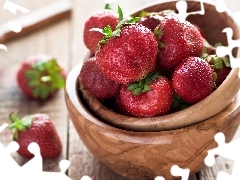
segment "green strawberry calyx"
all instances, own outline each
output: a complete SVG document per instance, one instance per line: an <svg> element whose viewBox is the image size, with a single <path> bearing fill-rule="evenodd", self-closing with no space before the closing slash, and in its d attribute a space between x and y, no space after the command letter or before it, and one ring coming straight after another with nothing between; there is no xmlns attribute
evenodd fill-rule
<svg viewBox="0 0 240 180"><path fill-rule="evenodd" d="M181 110L182 110L190 106L191 104L188 103L181 98L180 97L177 93L174 93L174 96L172 106L171 108L174 110L174 109Z"/></svg>
<svg viewBox="0 0 240 180"><path fill-rule="evenodd" d="M21 120L17 115L17 111L14 112L9 115L9 117L11 124L9 125L9 129L13 131L13 136L14 140L17 140L18 138L18 133L21 132L25 132L27 128L31 127L33 119L33 117L29 115L24 117Z"/></svg>
<svg viewBox="0 0 240 180"><path fill-rule="evenodd" d="M131 91L134 95L138 95L140 94L151 90L150 85L152 82L161 76L160 73L161 72L155 71L150 73L146 76L146 77L139 81L131 83L128 87L127 89Z"/></svg>
<svg viewBox="0 0 240 180"><path fill-rule="evenodd" d="M139 15L139 17L142 17L140 18L148 16L155 19L161 20L165 17L168 16L172 16L176 15L176 12L173 10L164 10L159 13L155 12L148 12L144 10L142 10Z"/></svg>
<svg viewBox="0 0 240 180"><path fill-rule="evenodd" d="M214 69L221 69L225 66L226 67L230 67L230 61L228 57L219 57L215 55L210 55L206 57L206 61L212 65Z"/></svg>
<svg viewBox="0 0 240 180"><path fill-rule="evenodd" d="M118 12L119 18L118 16L119 22L118 24L115 29L116 30L112 30L110 26L108 25L104 28L103 29L99 28L93 28L89 30L92 31L97 31L103 34L105 36L99 41L99 45L104 44L113 37L120 36L121 32L121 30L124 26L129 25L135 24L138 20L139 22L140 17L132 17L129 19L124 19L124 16L121 8L118 5Z"/></svg>
<svg viewBox="0 0 240 180"><path fill-rule="evenodd" d="M60 89L64 88L66 79L65 78L62 74L62 68L58 65L57 60L53 58L53 59L45 61L40 61L33 65L30 69L25 72L25 74L29 81L28 82L28 86L33 88L33 97L39 98L41 99L45 99L51 94Z"/></svg>
<svg viewBox="0 0 240 180"><path fill-rule="evenodd" d="M163 42L161 42L161 39L163 35L164 31L158 27L157 26L154 30L154 32L153 32L158 41L158 46L159 48L163 48L165 46Z"/></svg>
<svg viewBox="0 0 240 180"><path fill-rule="evenodd" d="M112 9L109 3L106 3L104 9L112 10Z"/></svg>

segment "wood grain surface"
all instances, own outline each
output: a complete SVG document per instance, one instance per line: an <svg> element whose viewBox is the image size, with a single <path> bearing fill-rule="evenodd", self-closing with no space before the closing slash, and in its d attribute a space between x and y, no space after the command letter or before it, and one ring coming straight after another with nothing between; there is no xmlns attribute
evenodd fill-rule
<svg viewBox="0 0 240 180"><path fill-rule="evenodd" d="M50 54L58 59L69 72L75 65L82 62L87 51L83 43L82 34L85 20L93 13L103 8L105 3L103 0L96 1L92 0L85 1L81 0L70 0L72 7L71 16L58 21L47 26L41 27L36 31L23 37L4 43L8 47L8 51L0 50L0 125L4 122L8 122L8 114L14 110L18 109L20 117L30 114L42 112L48 114L52 119L58 131L63 143L64 147L62 154L59 158L51 160L43 160L43 169L46 171L59 171L59 161L63 159L69 159L71 164L67 172L68 176L74 180L78 180L84 175L88 175L94 180L124 180L126 179L118 175L100 163L89 151L80 139L72 123L69 118L64 98L64 92L61 91L48 101L44 102L38 102L30 100L23 96L18 88L15 77L16 72L20 65L26 57L38 54ZM230 172L234 162L219 157L213 168L206 168L195 175L190 177L191 180L215 180L219 170ZM39 1L25 0L11 0L11 1L28 9L32 12L45 7L53 3L59 2L59 0L43 0ZM123 0L112 3L112 7L116 9L118 3L126 13L130 12L137 7L149 2L149 0L134 0L130 1ZM1 8L0 15L0 24L26 15L18 11L15 16L8 11ZM6 145L11 141L11 136L10 131L6 130L0 134L0 141ZM234 11L239 10L240 4L239 0L226 1L229 8ZM19 164L23 164L28 161L14 153L14 157ZM0 7L3 7L5 1L0 1ZM240 137L239 130L235 137L236 138Z"/></svg>

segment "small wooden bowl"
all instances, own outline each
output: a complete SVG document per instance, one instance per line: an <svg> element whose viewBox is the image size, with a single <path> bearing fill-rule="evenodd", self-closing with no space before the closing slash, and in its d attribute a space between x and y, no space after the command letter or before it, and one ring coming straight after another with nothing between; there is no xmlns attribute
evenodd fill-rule
<svg viewBox="0 0 240 180"><path fill-rule="evenodd" d="M117 113L105 106L97 99L86 90L82 90L83 97L91 108L92 112L99 118L110 125L127 130L138 131L151 131L170 130L184 127L198 123L212 117L223 110L232 102L239 90L240 86L240 80L238 76L239 68L234 68L230 73L224 82L210 95L203 100L181 111L162 116L147 118L140 118L125 116ZM205 2L204 5L205 11L205 15L190 15L188 20L202 28L206 35L206 38L210 44L222 43L223 45L227 45L226 34L221 31L225 28L230 26L233 30L233 39L239 39L240 37L239 27L235 23L229 11L222 13L217 12L214 5ZM169 1L158 4L142 7L131 14L138 16L142 9L148 12L157 12L168 9L175 9L176 1ZM188 1L188 12L199 11L200 7L200 3L197 1ZM92 56L91 54L86 54L85 60ZM237 48L233 54L237 57Z"/></svg>
<svg viewBox="0 0 240 180"><path fill-rule="evenodd" d="M233 69L227 78L220 87L204 100L182 111L165 116L150 118L134 118L120 115L106 108L102 103L92 96L86 91L79 91L78 76L83 63L80 63L68 74L65 91L65 100L69 115L79 136L88 149L97 159L115 172L129 179L136 179L140 180L153 179L157 176L162 176L168 180L177 179L170 174L170 170L173 165L178 165L182 168L189 168L192 175L204 167L204 159L207 154L207 150L217 147L217 143L214 140L214 135L219 132L225 133L226 143L231 140L239 127L240 119L240 95L237 95L239 90L240 84L238 76L238 69ZM214 6L208 3L204 3L206 12L204 16L199 15L195 15L192 22L200 26L206 33L211 44L218 42L227 43L226 36L222 31L225 27L231 27L234 31L234 38L239 39L239 33L235 24L229 13L225 12L220 14L216 11ZM149 6L145 11L158 11L164 9L174 9L176 1L171 1ZM190 11L195 10L199 8L199 3L195 1L188 1Z"/></svg>

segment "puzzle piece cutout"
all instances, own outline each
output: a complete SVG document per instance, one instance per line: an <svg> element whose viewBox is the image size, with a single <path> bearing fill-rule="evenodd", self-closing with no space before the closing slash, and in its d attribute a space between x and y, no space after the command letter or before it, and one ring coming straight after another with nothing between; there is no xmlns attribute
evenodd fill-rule
<svg viewBox="0 0 240 180"><path fill-rule="evenodd" d="M219 46L216 48L216 52L217 56L222 57L226 56L227 55L229 56L230 62L232 68L240 68L240 58L235 58L232 54L232 50L237 47L240 48L240 39L236 40L231 39L233 38L233 30L231 28L227 27L228 28L224 28L222 32L226 33L228 44L228 46ZM239 76L240 78L240 74L239 72Z"/></svg>
<svg viewBox="0 0 240 180"><path fill-rule="evenodd" d="M12 14L16 15L17 10L21 11L23 13L28 13L30 10L26 8L14 3L10 1L6 0L2 9L4 10L6 9L12 13Z"/></svg>
<svg viewBox="0 0 240 180"><path fill-rule="evenodd" d="M178 165L174 165L171 167L171 171L170 171L173 176L178 176L182 177L181 180L188 180L190 172L190 169L187 168L187 169L180 168Z"/></svg>
<svg viewBox="0 0 240 180"><path fill-rule="evenodd" d="M178 11L178 15L177 13L176 15L180 21L181 22L185 22L187 17L190 15L193 15L198 14L203 15L205 13L204 6L202 0L200 0L200 10L198 11L191 12L187 12L187 5L186 1L183 0L179 0L181 1L176 2L176 7Z"/></svg>
<svg viewBox="0 0 240 180"><path fill-rule="evenodd" d="M161 176L158 176L153 179L155 180L165 180L165 178Z"/></svg>
<svg viewBox="0 0 240 180"><path fill-rule="evenodd" d="M232 180L239 180L240 174L240 170L239 172L240 166L240 158L239 154L240 150L240 138L237 139L229 143L225 143L225 136L223 133L219 132L214 137L214 138L218 145L218 147L207 151L208 154L204 160L205 164L208 166L213 166L215 163L215 156L218 155L223 157L234 161L234 165L232 170L232 174L230 176L228 173L221 171L219 172L217 176L217 180L227 180L225 179Z"/></svg>
<svg viewBox="0 0 240 180"><path fill-rule="evenodd" d="M226 11L227 7L225 2L223 1L225 0L217 0L216 5L215 7L217 11L221 13Z"/></svg>
<svg viewBox="0 0 240 180"><path fill-rule="evenodd" d="M16 13L18 10L23 13L28 13L30 10L26 8L14 3L10 1L6 0L3 6L2 10L7 10L13 14L14 15L16 15ZM16 33L18 33L22 31L22 26L18 23L14 21L9 21L6 25L8 29ZM7 51L7 47L3 44L0 44L0 51L1 49Z"/></svg>
<svg viewBox="0 0 240 180"><path fill-rule="evenodd" d="M79 180L93 180L88 176L84 175L85 176L81 176L83 177Z"/></svg>
<svg viewBox="0 0 240 180"><path fill-rule="evenodd" d="M178 165L173 165L171 168L170 172L171 174L172 175L176 177L181 177L181 180L188 180L190 172L190 169L187 168L187 169L180 168ZM165 178L161 176L156 176L154 180L165 180Z"/></svg>

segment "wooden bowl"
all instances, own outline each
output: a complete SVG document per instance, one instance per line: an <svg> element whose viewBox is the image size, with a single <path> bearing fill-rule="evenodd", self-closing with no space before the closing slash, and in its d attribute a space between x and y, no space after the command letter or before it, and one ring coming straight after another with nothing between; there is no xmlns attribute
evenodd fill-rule
<svg viewBox="0 0 240 180"><path fill-rule="evenodd" d="M82 93L84 98L90 107L93 113L99 118L110 125L127 130L138 131L151 131L170 130L180 128L198 123L212 117L223 110L232 102L240 88L240 80L238 76L239 68L234 68L230 73L224 82L210 95L203 100L181 111L162 116L147 118L140 118L125 116L117 113L104 105L87 91L83 90ZM227 46L227 41L226 34L221 31L225 28L230 26L233 30L233 39L240 39L240 33L238 27L234 21L229 11L222 13L217 12L214 5L205 2L204 5L205 11L205 15L190 15L188 20L202 28L206 35L206 37L209 43L214 45L219 42ZM140 8L131 14L138 16L142 9L148 12L156 12L168 9L175 9L176 1L169 1L160 4L150 5ZM200 9L200 3L197 1L188 1L188 12L197 11ZM234 56L240 55L236 48L234 52ZM86 54L85 60L92 56L91 54Z"/></svg>
<svg viewBox="0 0 240 180"><path fill-rule="evenodd" d="M67 78L65 92L65 99L70 118L79 136L85 145L89 150L97 159L115 172L129 179L136 179L140 180L153 179L157 176L163 176L166 180L177 179L171 175L170 170L173 165L178 165L182 168L189 168L192 175L204 167L204 159L207 154L207 150L214 148L218 145L214 140L214 135L219 132L224 132L227 143L231 140L239 126L240 120L240 95L237 95L239 90L240 84L238 76L238 69L233 69L227 78L220 87L204 100L182 111L165 116L150 118L135 118L119 115L106 108L102 103L92 96L86 91L79 91L78 76L83 63L80 63L72 69ZM197 19L192 18L194 22L202 27L209 37L210 43L221 42L226 45L226 35L221 32L224 27L232 27L234 31L234 38L239 38L239 33L234 22L227 12L219 14L211 4L205 3L205 16L193 16ZM175 2L172 2L153 5L145 9L148 11L158 11L164 9L175 9ZM190 11L200 7L196 1L188 1Z"/></svg>
<svg viewBox="0 0 240 180"><path fill-rule="evenodd" d="M168 180L176 179L170 174L170 170L173 165L177 165L184 169L189 168L192 175L205 167L204 160L207 154L207 150L218 147L214 139L214 135L219 132L223 132L228 143L233 137L239 126L240 120L240 94L228 107L218 114L202 122L189 126L173 130L154 132L141 132L124 130L105 123L96 117L89 108L79 92L78 79L78 75L82 64L77 65L79 66L74 67L68 76L65 91L65 99L70 118L80 138L91 153L102 163L115 172L129 179L136 180L140 180L153 179L157 176L163 176Z"/></svg>

